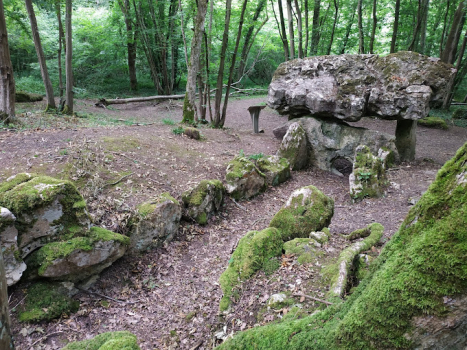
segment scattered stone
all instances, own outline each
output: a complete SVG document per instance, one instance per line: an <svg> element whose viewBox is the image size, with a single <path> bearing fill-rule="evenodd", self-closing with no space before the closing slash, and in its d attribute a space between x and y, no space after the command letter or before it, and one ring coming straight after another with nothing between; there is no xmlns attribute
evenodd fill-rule
<svg viewBox="0 0 467 350"><path fill-rule="evenodd" d="M144 203L137 207L139 217L133 219L130 234L130 250L135 252L140 251L145 251L158 246L165 242L170 242L178 231L180 220L182 215L181 204L168 193L162 193L151 201Z"/></svg>
<svg viewBox="0 0 467 350"><path fill-rule="evenodd" d="M191 127L188 127L184 129L184 134L190 138L194 139L195 140L200 140L201 136L199 130L195 128Z"/></svg>
<svg viewBox="0 0 467 350"><path fill-rule="evenodd" d="M319 243L323 244L329 241L330 236L329 229L325 228L321 231L315 232L311 232L309 236L309 237L313 239Z"/></svg>
<svg viewBox="0 0 467 350"><path fill-rule="evenodd" d="M244 199L249 199L266 190L267 186L266 177L258 168L254 163L244 156L236 156L228 165L226 171L226 189L230 196L237 200Z"/></svg>
<svg viewBox="0 0 467 350"><path fill-rule="evenodd" d="M382 159L373 155L367 146L358 146L356 150L352 174L349 177L350 196L355 200L360 200L365 197L378 197L383 196L388 183Z"/></svg>
<svg viewBox="0 0 467 350"><path fill-rule="evenodd" d="M420 197L409 197L407 201L407 202L409 206L413 206L419 201Z"/></svg>
<svg viewBox="0 0 467 350"><path fill-rule="evenodd" d="M288 125L286 123L285 125L277 127L273 129L273 133L276 138L282 141L282 140L286 134L288 129Z"/></svg>
<svg viewBox="0 0 467 350"><path fill-rule="evenodd" d="M318 256L323 254L317 251L316 241L312 238L295 238L294 240L288 241L283 244L283 249L286 255L290 255L292 254L296 256L298 263L303 264L314 262Z"/></svg>
<svg viewBox="0 0 467 350"><path fill-rule="evenodd" d="M287 299L287 295L284 293L282 293L272 294L268 301L268 307L275 309L279 309L283 307L284 305L284 303Z"/></svg>
<svg viewBox="0 0 467 350"><path fill-rule="evenodd" d="M221 209L223 202L225 189L221 181L217 180L203 180L196 186L190 190L186 191L182 194L182 199L185 207L183 216L187 219L195 220L198 223L202 225L206 224L210 218Z"/></svg>
<svg viewBox="0 0 467 350"><path fill-rule="evenodd" d="M307 140L307 136L302 126L298 123L292 123L289 127L276 154L278 157L287 159L289 162L293 170L300 170L306 168L309 164L309 152Z"/></svg>
<svg viewBox="0 0 467 350"><path fill-rule="evenodd" d="M127 331L116 331L114 332L110 332L102 333L98 335L91 339L75 342L70 343L61 350L111 350L115 349L130 350L140 350L137 341L137 337L133 334Z"/></svg>
<svg viewBox="0 0 467 350"><path fill-rule="evenodd" d="M334 201L325 195L314 186L306 186L295 191L291 194L286 203L272 219L269 226L279 229L284 241L301 237L308 237L310 232L314 231L318 231L329 225L334 212Z"/></svg>
<svg viewBox="0 0 467 350"><path fill-rule="evenodd" d="M291 174L290 169L290 164L288 160L284 158L280 158L277 156L267 156L257 160L256 165L265 176L266 181L267 185L276 186L286 181L290 178Z"/></svg>

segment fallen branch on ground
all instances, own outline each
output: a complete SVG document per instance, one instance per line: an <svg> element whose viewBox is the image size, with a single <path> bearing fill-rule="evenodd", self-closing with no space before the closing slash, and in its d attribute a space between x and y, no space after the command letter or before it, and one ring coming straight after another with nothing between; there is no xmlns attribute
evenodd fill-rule
<svg viewBox="0 0 467 350"><path fill-rule="evenodd" d="M134 304L137 302L130 302L113 298L100 293L87 290L83 288L77 287L77 289L86 293L99 296L100 297L113 301L120 303L130 304Z"/></svg>
<svg viewBox="0 0 467 350"><path fill-rule="evenodd" d="M311 296L300 293L296 293L292 295L294 296L298 296L308 298L313 300L319 302L323 303L327 305L333 305L333 303L327 301Z"/></svg>
<svg viewBox="0 0 467 350"><path fill-rule="evenodd" d="M144 102L156 100L179 99L181 99L185 97L184 93L183 95L163 95L144 97L140 97L124 99L108 99L102 98L94 105L101 107L105 107L112 104L124 104L131 103Z"/></svg>
<svg viewBox="0 0 467 350"><path fill-rule="evenodd" d="M132 173L122 176L121 178L116 181L112 183L106 183L104 186L104 188L108 186L112 186L117 184L126 178L134 174L133 171Z"/></svg>

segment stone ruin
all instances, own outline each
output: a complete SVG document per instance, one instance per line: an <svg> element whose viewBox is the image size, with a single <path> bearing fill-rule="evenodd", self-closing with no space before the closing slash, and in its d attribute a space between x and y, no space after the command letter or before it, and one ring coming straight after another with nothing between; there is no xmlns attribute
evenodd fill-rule
<svg viewBox="0 0 467 350"><path fill-rule="evenodd" d="M416 121L427 116L430 108L440 106L446 93L446 87L455 71L452 65L446 64L435 58L424 56L414 52L399 52L382 57L377 55L354 55L320 56L294 60L282 63L276 71L269 87L268 106L276 110L283 115L288 115L290 119L305 116L317 117L325 121L335 121L355 122L366 116L376 116L382 119L397 120L396 135L395 142L401 161L414 160L416 139Z"/></svg>

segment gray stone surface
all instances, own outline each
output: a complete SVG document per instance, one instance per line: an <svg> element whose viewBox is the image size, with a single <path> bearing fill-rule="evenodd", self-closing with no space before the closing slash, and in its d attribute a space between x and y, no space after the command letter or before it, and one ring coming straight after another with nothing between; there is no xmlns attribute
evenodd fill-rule
<svg viewBox="0 0 467 350"><path fill-rule="evenodd" d="M313 115L325 118L335 118L348 121L356 121L366 115L376 115L384 119L409 119L416 120L427 116L430 106L439 106L442 102L447 84L454 71L453 66L442 63L439 59L424 56L414 52L403 51L383 57L376 55L345 55L319 56L293 60L282 63L276 71L269 87L268 106L292 117L307 115Z"/></svg>
<svg viewBox="0 0 467 350"><path fill-rule="evenodd" d="M300 170L306 168L309 164L309 149L307 139L307 135L304 129L300 123L295 122L289 125L288 129L276 154L278 157L287 159L289 162L293 170Z"/></svg>
<svg viewBox="0 0 467 350"><path fill-rule="evenodd" d="M262 192L267 188L266 177L252 161L245 157L241 156L236 156L228 165L226 171L226 183L225 187L228 194L233 198L237 200L252 198Z"/></svg>
<svg viewBox="0 0 467 350"><path fill-rule="evenodd" d="M265 176L266 182L269 186L276 186L286 181L290 178L291 174L290 168L290 164L288 160L275 155L276 156L267 156L260 159L256 161L256 165Z"/></svg>
<svg viewBox="0 0 467 350"><path fill-rule="evenodd" d="M0 207L0 247L2 250L5 272L8 287L18 282L26 269L26 265L20 257L21 254L17 245L18 231L14 225L16 218L7 208Z"/></svg>
<svg viewBox="0 0 467 350"><path fill-rule="evenodd" d="M223 202L225 189L221 181L217 180L203 180L190 190L186 191L182 194L182 200L184 205L183 218L194 220L200 224L206 224L210 217L211 217L221 209Z"/></svg>

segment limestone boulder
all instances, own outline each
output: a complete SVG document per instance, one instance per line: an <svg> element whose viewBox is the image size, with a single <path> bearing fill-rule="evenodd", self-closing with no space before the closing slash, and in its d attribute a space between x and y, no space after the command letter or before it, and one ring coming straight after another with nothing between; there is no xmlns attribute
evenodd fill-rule
<svg viewBox="0 0 467 350"><path fill-rule="evenodd" d="M168 193L163 193L150 201L142 204L137 208L138 216L133 221L130 235L130 250L134 252L145 251L161 245L162 243L171 241L178 231L182 212L181 204Z"/></svg>
<svg viewBox="0 0 467 350"><path fill-rule="evenodd" d="M225 177L226 181L226 185L225 185L227 193L233 198L237 200L251 198L266 190L267 186L266 177L252 161L246 157L242 156L238 156L228 163Z"/></svg>
<svg viewBox="0 0 467 350"><path fill-rule="evenodd" d="M356 121L366 115L376 115L384 119L407 119L416 120L425 117L428 113L430 106L439 106L442 102L449 80L455 71L453 66L443 63L439 59L424 56L414 52L402 52L381 57L377 55L339 55L311 57L284 62L278 67L269 86L268 99L268 106L292 117L311 115L348 121Z"/></svg>
<svg viewBox="0 0 467 350"><path fill-rule="evenodd" d="M183 216L187 219L193 220L202 225L206 224L210 217L211 217L221 209L223 203L225 188L221 181L217 180L202 180L198 185L182 194L182 199L184 206Z"/></svg>
<svg viewBox="0 0 467 350"><path fill-rule="evenodd" d="M287 159L291 166L293 170L300 170L306 168L309 164L309 151L307 137L306 133L303 127L300 123L292 123L288 128L287 132L283 138L280 146L276 154L278 157Z"/></svg>
<svg viewBox="0 0 467 350"><path fill-rule="evenodd" d="M324 194L315 187L311 185L294 191L283 206L272 219L269 225L279 230L284 241L290 240L294 238L305 238L309 237L310 232L319 231L325 227L329 226L332 217L334 213L334 201L329 197Z"/></svg>
<svg viewBox="0 0 467 350"><path fill-rule="evenodd" d="M359 146L356 150L352 173L349 176L349 189L351 197L356 201L365 197L379 197L383 195L388 184L388 182L384 165L384 159L373 155L369 148L366 146Z"/></svg>
<svg viewBox="0 0 467 350"><path fill-rule="evenodd" d="M64 241L48 243L36 251L26 260L28 267L28 272L34 277L37 269L37 275L41 277L46 277L55 280L75 282L81 281L100 272L111 265L114 261L123 256L130 242L128 237L97 227L92 227L85 235Z"/></svg>
<svg viewBox="0 0 467 350"><path fill-rule="evenodd" d="M285 158L281 158L278 156L266 156L261 158L256 161L256 165L265 176L266 181L267 185L272 186L276 186L286 181L290 178L291 174L290 169L290 165L289 161Z"/></svg>

